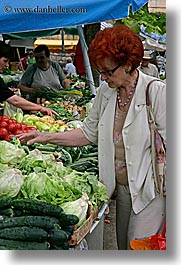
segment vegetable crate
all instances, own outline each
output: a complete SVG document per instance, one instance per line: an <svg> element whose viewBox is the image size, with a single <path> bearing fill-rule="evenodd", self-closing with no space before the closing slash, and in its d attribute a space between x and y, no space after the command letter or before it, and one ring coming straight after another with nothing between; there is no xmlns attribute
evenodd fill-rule
<svg viewBox="0 0 181 265"><path fill-rule="evenodd" d="M70 246L74 246L79 244L86 235L87 235L90 230L92 226L93 220L92 215L90 215L82 225L77 229L76 229L71 237L71 238L68 243L69 243Z"/></svg>

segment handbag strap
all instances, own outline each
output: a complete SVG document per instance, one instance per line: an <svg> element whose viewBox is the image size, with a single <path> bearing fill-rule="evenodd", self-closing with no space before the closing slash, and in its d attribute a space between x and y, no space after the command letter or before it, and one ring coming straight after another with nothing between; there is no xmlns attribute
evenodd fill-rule
<svg viewBox="0 0 181 265"><path fill-rule="evenodd" d="M162 81L158 79L154 79L152 80L147 84L146 93L146 105L149 106L150 106L149 92L149 89L151 84L156 81Z"/></svg>

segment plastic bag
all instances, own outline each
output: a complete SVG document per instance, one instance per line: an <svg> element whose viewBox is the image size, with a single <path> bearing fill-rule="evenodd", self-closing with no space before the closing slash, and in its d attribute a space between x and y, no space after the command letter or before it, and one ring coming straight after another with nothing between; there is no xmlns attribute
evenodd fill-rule
<svg viewBox="0 0 181 265"><path fill-rule="evenodd" d="M153 235L149 237L141 239L132 240L130 243L131 250L166 250L166 235L165 237L166 229L166 225L164 225L164 228L162 233L160 234Z"/></svg>

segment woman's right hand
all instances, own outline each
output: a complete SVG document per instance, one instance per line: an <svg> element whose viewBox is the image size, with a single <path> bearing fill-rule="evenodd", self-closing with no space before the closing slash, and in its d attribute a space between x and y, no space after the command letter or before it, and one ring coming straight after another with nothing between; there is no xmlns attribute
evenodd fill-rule
<svg viewBox="0 0 181 265"><path fill-rule="evenodd" d="M15 136L21 141L19 142L27 142L28 145L30 145L36 142L39 143L46 144L46 140L45 135L47 135L47 133L41 132L36 131L38 130L34 130L26 133L22 133Z"/></svg>

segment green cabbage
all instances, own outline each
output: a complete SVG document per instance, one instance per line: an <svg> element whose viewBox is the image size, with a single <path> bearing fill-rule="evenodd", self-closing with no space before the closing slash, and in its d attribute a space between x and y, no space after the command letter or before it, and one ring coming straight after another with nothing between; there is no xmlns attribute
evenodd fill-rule
<svg viewBox="0 0 181 265"><path fill-rule="evenodd" d="M0 174L0 198L5 197L15 197L19 192L24 181L24 176L23 176L21 171L17 169L13 168L9 168L11 169L6 169L5 171Z"/></svg>
<svg viewBox="0 0 181 265"><path fill-rule="evenodd" d="M86 193L83 193L82 197L74 201L68 202L66 202L60 205L62 209L63 209L65 214L72 214L76 215L79 219L79 222L77 224L78 227L82 225L85 221L87 216L87 212L89 204L89 198Z"/></svg>
<svg viewBox="0 0 181 265"><path fill-rule="evenodd" d="M0 142L0 163L5 164L13 165L18 163L26 154L23 148L18 147L18 145L16 144L11 143L4 140L3 140L1 141Z"/></svg>

